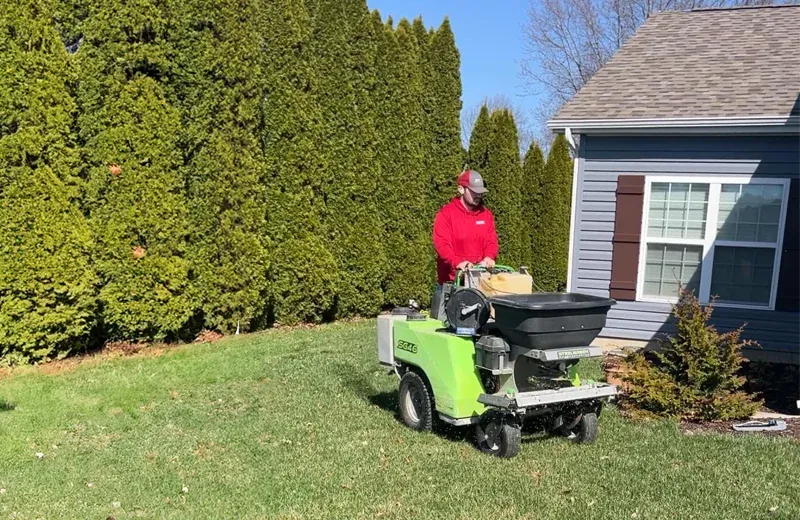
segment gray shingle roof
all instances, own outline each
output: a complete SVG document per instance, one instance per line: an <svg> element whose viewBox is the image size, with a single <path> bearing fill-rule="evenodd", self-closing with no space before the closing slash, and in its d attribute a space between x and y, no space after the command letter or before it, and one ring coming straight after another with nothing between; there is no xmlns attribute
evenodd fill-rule
<svg viewBox="0 0 800 520"><path fill-rule="evenodd" d="M665 12L652 16L558 113L553 120L698 118L718 118L768 116L780 117L798 114L800 87L800 6L771 7Z"/></svg>

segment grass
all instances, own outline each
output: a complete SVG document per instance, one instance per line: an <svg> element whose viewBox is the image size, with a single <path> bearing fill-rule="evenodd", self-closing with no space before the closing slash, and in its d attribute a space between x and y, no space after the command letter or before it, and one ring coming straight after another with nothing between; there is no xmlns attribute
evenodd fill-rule
<svg viewBox="0 0 800 520"><path fill-rule="evenodd" d="M485 456L473 448L470 429L441 435L413 433L395 418L397 380L378 368L373 322L329 325L318 329L268 332L168 350L163 355L91 360L58 372L32 368L16 369L0 383L0 518L217 518L346 519L369 518L690 519L800 518L800 446L787 440L719 435L681 436L674 423L630 423L610 408L600 417L601 433L596 445L574 445L561 438L534 436L525 440L519 456L508 461Z"/></svg>

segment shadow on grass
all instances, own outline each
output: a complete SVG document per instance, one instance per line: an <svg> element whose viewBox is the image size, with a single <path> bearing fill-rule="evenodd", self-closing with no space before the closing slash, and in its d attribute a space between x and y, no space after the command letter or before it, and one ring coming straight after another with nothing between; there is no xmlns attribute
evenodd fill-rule
<svg viewBox="0 0 800 520"><path fill-rule="evenodd" d="M360 373L352 367L340 365L339 369L344 386L364 401L391 415L400 424L406 427L399 412L397 390L387 391L381 391L375 388L369 380L370 374ZM466 443L474 444L475 438L475 425L455 426L438 419L434 423L433 432L442 438L455 443ZM523 443L538 442L559 434L551 433L549 427L552 420L550 414L526 419L523 425Z"/></svg>
<svg viewBox="0 0 800 520"><path fill-rule="evenodd" d="M11 411L15 409L15 406L12 404L2 400L0 400L0 412Z"/></svg>
<svg viewBox="0 0 800 520"><path fill-rule="evenodd" d="M370 374L360 372L352 367L339 364L338 371L342 376L342 381L345 387L354 393L357 397L391 415L401 425L405 426L399 411L397 390L387 391L381 391L375 388L369 380ZM437 419L434 428L434 433L445 439L455 442L463 442L470 439L473 431L472 427L456 427Z"/></svg>
<svg viewBox="0 0 800 520"><path fill-rule="evenodd" d="M434 433L447 440L454 442L463 442L471 440L473 429L471 426L454 426L439 420L435 420L433 429ZM397 391L393 392L377 392L367 397L368 402L387 412L390 412L395 420L402 425L405 426L399 412Z"/></svg>

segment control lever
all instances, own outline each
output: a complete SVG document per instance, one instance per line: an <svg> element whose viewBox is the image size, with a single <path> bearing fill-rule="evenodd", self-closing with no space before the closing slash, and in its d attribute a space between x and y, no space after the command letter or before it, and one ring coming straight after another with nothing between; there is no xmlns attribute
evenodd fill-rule
<svg viewBox="0 0 800 520"><path fill-rule="evenodd" d="M481 303L477 303L470 306L461 309L461 315L462 317L467 315L475 311L481 307Z"/></svg>

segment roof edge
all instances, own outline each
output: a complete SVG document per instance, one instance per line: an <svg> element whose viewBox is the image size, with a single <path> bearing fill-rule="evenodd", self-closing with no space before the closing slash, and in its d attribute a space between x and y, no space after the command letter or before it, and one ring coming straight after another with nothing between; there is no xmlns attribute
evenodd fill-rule
<svg viewBox="0 0 800 520"><path fill-rule="evenodd" d="M562 131L567 128L576 133L583 133L589 130L635 130L658 129L709 129L716 130L730 128L771 127L790 130L800 126L800 116L796 115L785 116L722 117L716 118L661 118L639 119L555 119L547 121L547 128L552 131Z"/></svg>
<svg viewBox="0 0 800 520"><path fill-rule="evenodd" d="M764 5L743 5L719 7L703 7L693 8L683 11L670 11L673 12L698 12L721 11L751 10L758 9L786 8L791 7L800 7L800 4L768 4Z"/></svg>

